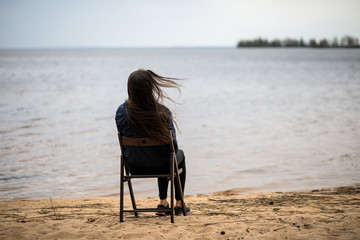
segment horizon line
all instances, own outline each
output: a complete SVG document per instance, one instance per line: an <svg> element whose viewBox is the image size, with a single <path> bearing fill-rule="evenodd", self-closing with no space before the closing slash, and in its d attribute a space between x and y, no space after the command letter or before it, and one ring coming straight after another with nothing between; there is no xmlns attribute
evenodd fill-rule
<svg viewBox="0 0 360 240"><path fill-rule="evenodd" d="M207 48L237 48L235 44L235 46L231 45L222 45L216 46L218 45L201 46L196 45L192 46L85 46L61 46L39 47L4 47L6 48L0 47L0 51L13 50L91 50L100 49L107 50L124 49L122 50L129 49L180 49Z"/></svg>

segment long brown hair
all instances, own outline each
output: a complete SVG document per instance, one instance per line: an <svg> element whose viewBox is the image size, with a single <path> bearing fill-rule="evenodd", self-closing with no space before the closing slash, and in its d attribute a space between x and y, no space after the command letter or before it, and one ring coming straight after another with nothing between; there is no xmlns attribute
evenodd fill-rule
<svg viewBox="0 0 360 240"><path fill-rule="evenodd" d="M133 72L129 75L128 82L128 95L129 97L126 101L126 112L135 131L154 140L161 142L166 142L170 140L168 125L168 121L172 121L176 124L170 112L163 104L165 99L172 101L165 92L162 91L161 87L170 88L175 88L180 91L180 84L176 82L179 78L174 78L164 77L156 74L150 70L139 69L139 70Z"/></svg>

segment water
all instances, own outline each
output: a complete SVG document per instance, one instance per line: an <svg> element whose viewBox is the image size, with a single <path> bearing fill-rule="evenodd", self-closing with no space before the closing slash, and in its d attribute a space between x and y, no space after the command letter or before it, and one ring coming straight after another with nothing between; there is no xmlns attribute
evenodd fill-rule
<svg viewBox="0 0 360 240"><path fill-rule="evenodd" d="M115 195L119 193L119 151L114 116L117 107L127 98L126 83L129 73L139 68L151 69L162 75L184 78L181 98L175 90L168 92L180 105L168 104L176 114L180 131L178 138L179 144L186 154L188 176L185 194L205 193L236 188L244 192L275 191L289 191L355 184L360 182L360 50L337 49L230 49L153 49L0 51L0 165L0 200L21 198L34 199L53 197L77 197ZM141 196L156 196L157 192L155 180L137 180L134 185Z"/></svg>

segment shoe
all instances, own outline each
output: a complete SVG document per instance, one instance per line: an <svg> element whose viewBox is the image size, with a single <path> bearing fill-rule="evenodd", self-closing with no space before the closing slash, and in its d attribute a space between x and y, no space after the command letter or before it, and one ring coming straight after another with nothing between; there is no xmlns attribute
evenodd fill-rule
<svg viewBox="0 0 360 240"><path fill-rule="evenodd" d="M178 216L182 216L184 215L183 212L183 208L178 206L174 208L175 212L175 215ZM191 209L185 206L185 211L186 211L185 215L188 215L191 213Z"/></svg>
<svg viewBox="0 0 360 240"><path fill-rule="evenodd" d="M154 213L158 216L163 216L170 215L170 212L166 212L161 211ZM158 209L169 209L169 205L167 204L166 206L162 205L158 205L157 208Z"/></svg>

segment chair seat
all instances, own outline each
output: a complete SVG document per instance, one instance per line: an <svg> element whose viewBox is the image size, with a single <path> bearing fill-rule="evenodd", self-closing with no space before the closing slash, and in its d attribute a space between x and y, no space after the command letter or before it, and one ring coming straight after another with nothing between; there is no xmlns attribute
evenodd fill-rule
<svg viewBox="0 0 360 240"><path fill-rule="evenodd" d="M166 178L171 177L171 174L163 174L147 175L149 174L143 175L133 175L131 174L127 176L124 176L125 179L138 178ZM178 168L178 174L181 174L183 170L181 167L179 170ZM175 175L174 175L175 177L177 176Z"/></svg>
<svg viewBox="0 0 360 240"><path fill-rule="evenodd" d="M125 176L123 177L127 179L136 178L166 178L172 176L169 174L160 174L158 175L131 175Z"/></svg>

